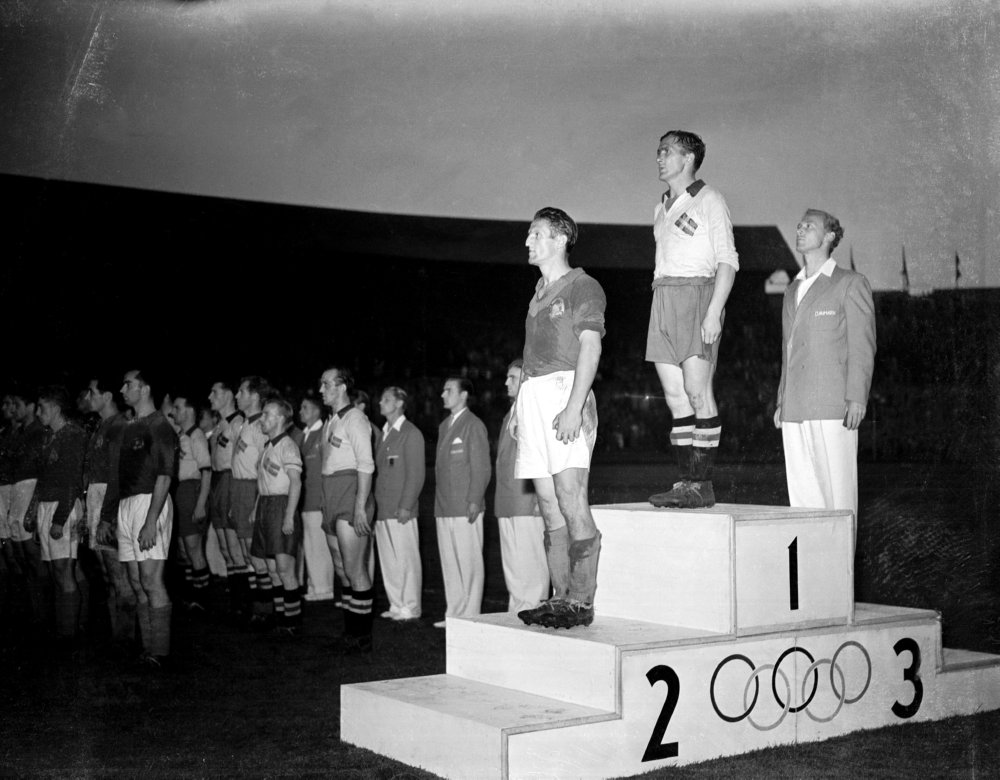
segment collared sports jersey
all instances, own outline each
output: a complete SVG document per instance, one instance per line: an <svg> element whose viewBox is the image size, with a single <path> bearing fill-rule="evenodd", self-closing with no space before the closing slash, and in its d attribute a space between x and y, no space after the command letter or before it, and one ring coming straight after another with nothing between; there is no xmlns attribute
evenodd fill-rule
<svg viewBox="0 0 1000 780"><path fill-rule="evenodd" d="M118 461L118 449L123 431L128 424L127 418L123 414L119 413L100 421L88 443L85 464L85 485L102 483L107 484L116 476Z"/></svg>
<svg viewBox="0 0 1000 780"><path fill-rule="evenodd" d="M42 466L42 453L45 436L45 427L36 418L29 425L18 428L10 445L10 455L12 466L12 484L29 479L38 479Z"/></svg>
<svg viewBox="0 0 1000 780"><path fill-rule="evenodd" d="M523 372L526 377L540 376L563 370L575 370L580 351L580 333L586 330L593 330L603 337L605 333L605 319L606 297L599 283L579 268L574 268L548 286L540 278L530 302L525 323L525 345L523 355Z"/></svg>
<svg viewBox="0 0 1000 780"><path fill-rule="evenodd" d="M119 493L121 500L135 495L152 494L158 476L175 476L178 442L176 432L161 412L155 411L144 417L132 421L123 429L119 460Z"/></svg>
<svg viewBox="0 0 1000 780"><path fill-rule="evenodd" d="M686 277L714 277L719 263L725 263L738 270L739 266L729 209L721 193L699 179L691 184L666 211L662 200L655 208L653 226L656 245L654 279L667 276Z"/></svg>
<svg viewBox="0 0 1000 780"><path fill-rule="evenodd" d="M351 405L335 413L324 425L322 444L322 473L329 476L339 471L355 469L360 473L374 473L374 462L372 450L372 436L370 423L364 413Z"/></svg>
<svg viewBox="0 0 1000 780"><path fill-rule="evenodd" d="M258 467L261 454L268 438L260 426L261 413L259 411L245 420L239 428L235 436L234 450L232 456L232 475L234 479L256 479L258 475Z"/></svg>
<svg viewBox="0 0 1000 780"><path fill-rule="evenodd" d="M211 460L207 438L202 430L196 426L192 426L189 430L182 432L179 436L179 442L180 452L178 464L178 481L192 480L200 478L200 472L211 468Z"/></svg>
<svg viewBox="0 0 1000 780"><path fill-rule="evenodd" d="M57 433L47 429L42 459L42 468L35 493L39 502L58 502L52 524L63 525L71 512L75 501L81 495L85 451L87 438L86 433L81 427L72 422L67 422Z"/></svg>
<svg viewBox="0 0 1000 780"><path fill-rule="evenodd" d="M302 460L299 448L287 434L283 432L274 439L268 440L263 448L258 476L258 489L261 496L269 496L288 495L290 486L289 471L302 472Z"/></svg>
<svg viewBox="0 0 1000 780"><path fill-rule="evenodd" d="M241 411L235 411L231 414L221 419L214 428L211 437L211 464L214 471L223 471L231 469L232 458L235 442L235 436L246 417Z"/></svg>

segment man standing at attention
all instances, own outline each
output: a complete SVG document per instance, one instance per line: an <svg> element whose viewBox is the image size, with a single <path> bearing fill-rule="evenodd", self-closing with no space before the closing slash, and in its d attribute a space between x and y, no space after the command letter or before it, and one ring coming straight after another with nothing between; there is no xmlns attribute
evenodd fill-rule
<svg viewBox="0 0 1000 780"><path fill-rule="evenodd" d="M669 491L649 497L654 506L685 508L712 507L715 502L711 473L721 431L713 384L726 303L739 267L728 206L720 193L695 176L704 158L705 146L700 137L687 131L670 131L661 137L656 154L660 180L669 186L654 210L654 235L656 243L653 295L647 341L646 360L654 363L672 418L670 437L680 472L680 479Z"/></svg>
<svg viewBox="0 0 1000 780"><path fill-rule="evenodd" d="M439 426L435 466L435 511L437 536L447 605L445 618L480 615L485 572L483 557L483 514L485 506L485 492L491 476L490 454L486 428L483 422L468 409L468 399L473 390L471 382L466 378L453 376L446 379L441 396L444 408L451 413ZM435 627L445 628L446 620L435 622Z"/></svg>
<svg viewBox="0 0 1000 780"><path fill-rule="evenodd" d="M502 562L505 582L509 595L509 611L517 613L536 607L549 596L549 575L546 554L547 536L531 480L514 478L514 471L517 451L516 432L516 419L512 424L515 402L521 385L523 360L517 357L508 367L505 384L511 404L499 431L496 462L495 514L498 520Z"/></svg>
<svg viewBox="0 0 1000 780"><path fill-rule="evenodd" d="M118 470L119 501L117 531L120 562L125 565L137 600L137 620L144 652L143 661L152 668L160 668L169 656L171 603L165 584L164 567L169 553L173 522L173 508L169 493L177 456L178 438L169 421L156 407L149 377L136 369L125 374L121 393L126 404L134 410L135 416L122 432Z"/></svg>
<svg viewBox="0 0 1000 780"><path fill-rule="evenodd" d="M197 409L189 400L193 396L177 395L173 403L173 419L178 434L180 454L178 462L177 482L174 493L176 526L186 555L185 572L185 607L190 610L205 611L210 574L209 566L205 554L205 536L208 526L208 502L211 480L211 459L207 437L197 424Z"/></svg>
<svg viewBox="0 0 1000 780"><path fill-rule="evenodd" d="M400 621L412 620L421 617L422 567L419 548L418 501L425 479L425 449L423 433L404 416L408 395L401 387L391 386L384 390L379 402L380 411L386 420L382 436L375 455L377 472L375 492L378 515L375 530L379 558L389 609L381 616Z"/></svg>
<svg viewBox="0 0 1000 780"><path fill-rule="evenodd" d="M119 560L116 532L118 505L118 490L117 486L119 447L122 433L129 423L119 409L113 383L107 378L90 380L86 393L89 410L99 416L100 422L89 441L85 463L84 481L90 545L96 556L106 585L108 613L113 640L124 645L133 638L135 619L135 595L129 583L126 570Z"/></svg>
<svg viewBox="0 0 1000 780"><path fill-rule="evenodd" d="M590 625L594 617L594 603L601 538L591 512L587 496L590 463L597 432L596 400L591 390L601 355L606 299L600 284L581 269L569 267L569 255L578 237L578 226L563 210L549 207L539 210L533 217L526 242L530 264L537 266L542 274L528 307L521 386L516 399L517 453L514 477L533 480L546 528L546 552L553 596L534 609L521 611L518 616L526 623L559 629Z"/></svg>
<svg viewBox="0 0 1000 780"><path fill-rule="evenodd" d="M796 227L796 248L803 258L803 268L785 291L782 316L783 343L781 376L774 422L782 433L790 506L853 510L856 519L858 506L857 477L858 428L865 416L876 351L875 315L869 280L859 273L839 267L831 255L845 233L838 220L826 212L810 208Z"/></svg>
<svg viewBox="0 0 1000 780"><path fill-rule="evenodd" d="M242 379L235 397L237 407L247 418L234 426L234 445L232 457L232 478L230 488L230 528L235 529L244 560L250 560L252 570L250 584L252 598L250 624L258 630L266 627L273 612L272 583L265 560L252 554L250 549L253 537L253 528L258 491L258 478L260 458L269 437L262 430L260 421L264 404L271 396L271 387L261 376L252 375Z"/></svg>
<svg viewBox="0 0 1000 780"><path fill-rule="evenodd" d="M371 553L371 520L367 511L375 467L372 449L371 427L365 414L351 403L350 396L354 383L352 373L346 367L332 366L322 374L319 388L323 399L333 412L323 427L322 452L323 525L331 550L339 548L349 585L343 590L344 633L333 645L334 652L341 655L363 655L372 653L372 614L373 586L368 564Z"/></svg>
<svg viewBox="0 0 1000 780"><path fill-rule="evenodd" d="M210 438L212 474L209 498L209 510L210 520L218 539L220 551L226 563L227 571L227 583L231 601L231 609L236 616L242 614L250 592L250 575L247 570L247 563L235 526L230 525L230 512L232 472L232 461L236 438L246 416L236 409L234 393L227 382L220 381L213 384L209 397L211 409L220 416Z"/></svg>

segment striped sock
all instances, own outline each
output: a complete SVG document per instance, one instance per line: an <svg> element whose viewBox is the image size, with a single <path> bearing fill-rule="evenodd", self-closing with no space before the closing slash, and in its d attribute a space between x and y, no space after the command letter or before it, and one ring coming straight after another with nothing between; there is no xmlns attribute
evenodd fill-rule
<svg viewBox="0 0 1000 780"><path fill-rule="evenodd" d="M192 572L192 593L196 601L204 597L207 587L208 589L210 578L210 571L207 566L200 569L194 569Z"/></svg>
<svg viewBox="0 0 1000 780"><path fill-rule="evenodd" d="M693 442L694 454L692 472L692 480L697 481L704 481L711 480L714 457L718 447L721 433L721 423L717 415L710 418L698 419L694 433Z"/></svg>
<svg viewBox="0 0 1000 780"><path fill-rule="evenodd" d="M302 614L301 605L300 589L286 589L284 591L284 613L286 625L293 627L297 627L301 625Z"/></svg>
<svg viewBox="0 0 1000 780"><path fill-rule="evenodd" d="M256 588L257 598L255 602L255 612L265 614L273 609L272 595L273 589L269 573L265 572L256 575Z"/></svg>
<svg viewBox="0 0 1000 780"><path fill-rule="evenodd" d="M691 415L686 417L673 419L670 433L670 440L677 462L681 480L690 478L691 451L696 422L695 416Z"/></svg>
<svg viewBox="0 0 1000 780"><path fill-rule="evenodd" d="M370 636L372 632L373 617L372 610L374 590L371 586L366 591L355 591L352 597L350 610L355 614L356 618L355 624L357 633L356 636Z"/></svg>

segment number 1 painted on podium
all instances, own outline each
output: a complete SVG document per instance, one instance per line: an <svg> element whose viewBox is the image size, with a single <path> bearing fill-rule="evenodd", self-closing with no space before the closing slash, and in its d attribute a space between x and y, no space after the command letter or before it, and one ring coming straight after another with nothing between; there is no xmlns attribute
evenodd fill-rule
<svg viewBox="0 0 1000 780"><path fill-rule="evenodd" d="M790 610L794 611L799 609L798 578L797 543L797 537L795 537L788 547L789 575Z"/></svg>

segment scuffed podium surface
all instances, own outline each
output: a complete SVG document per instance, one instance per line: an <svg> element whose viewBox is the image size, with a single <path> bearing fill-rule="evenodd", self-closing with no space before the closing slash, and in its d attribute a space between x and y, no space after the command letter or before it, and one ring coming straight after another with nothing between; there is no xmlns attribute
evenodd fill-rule
<svg viewBox="0 0 1000 780"><path fill-rule="evenodd" d="M660 510L643 503L593 507L603 540L594 625L565 631L524 626L515 616L503 613L447 621L447 674L342 686L341 739L451 778L615 777L779 745L826 739L857 730L1000 708L1000 657L942 647L939 616L933 611L853 602L854 523L852 513L724 504L701 510Z"/></svg>

